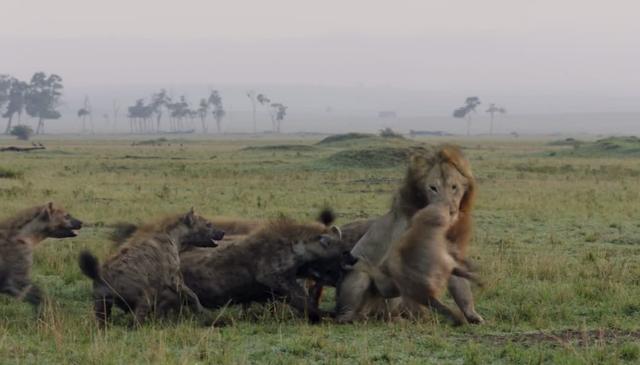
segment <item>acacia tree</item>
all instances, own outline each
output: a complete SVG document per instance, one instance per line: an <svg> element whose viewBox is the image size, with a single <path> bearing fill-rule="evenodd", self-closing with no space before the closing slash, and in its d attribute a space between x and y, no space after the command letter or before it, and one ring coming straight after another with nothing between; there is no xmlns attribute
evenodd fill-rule
<svg viewBox="0 0 640 365"><path fill-rule="evenodd" d="M206 118L207 118L210 105L206 98L202 98L200 101L198 109L197 108L197 113L201 120L202 129L203 133L207 133L208 128L207 127Z"/></svg>
<svg viewBox="0 0 640 365"><path fill-rule="evenodd" d="M272 119L272 123L274 124L274 132L279 133L281 132L281 123L284 119L286 115L286 111L288 107L284 105L281 103L271 103L272 111L271 115Z"/></svg>
<svg viewBox="0 0 640 365"><path fill-rule="evenodd" d="M48 76L43 72L38 72L33 75L26 93L26 111L31 117L38 118L38 123L35 134L40 134L44 133L44 120L51 119L58 119L61 115L56 109L59 104L59 100L62 94L63 85L62 84L62 78L56 74L52 74Z"/></svg>
<svg viewBox="0 0 640 365"><path fill-rule="evenodd" d="M476 107L481 104L480 98L474 96L472 97L467 97L465 101L465 105L462 106L454 110L453 115L456 118L465 118L466 116L467 122L467 135L470 136L471 116L471 112L476 112Z"/></svg>
<svg viewBox="0 0 640 365"><path fill-rule="evenodd" d="M191 112L189 108L189 104L187 101L185 96L183 94L178 102L168 104L167 106L170 112L170 116L175 127L175 131L183 131L185 118L191 118Z"/></svg>
<svg viewBox="0 0 640 365"><path fill-rule="evenodd" d="M265 95L261 93L257 95L256 99L260 104L266 108L268 108L269 107L271 103L271 99L269 98ZM272 110L267 110L268 113L272 122L272 131L275 132L276 130L276 125L274 115Z"/></svg>
<svg viewBox="0 0 640 365"><path fill-rule="evenodd" d="M153 109L150 105L146 105L144 99L138 99L135 104L135 105L128 107L128 115L130 122L131 133L137 132L142 133L146 131L145 127L150 119L153 113Z"/></svg>
<svg viewBox="0 0 640 365"><path fill-rule="evenodd" d="M91 133L93 133L94 132L90 102L88 96L85 96L84 104L82 108L77 111L77 115L82 121L82 132L85 133L87 132L86 121L87 118L89 118L91 126Z"/></svg>
<svg viewBox="0 0 640 365"><path fill-rule="evenodd" d="M7 108L5 112L1 117L8 118L7 125L5 130L5 134L9 134L10 130L11 130L13 117L17 114L19 119L25 107L26 102L25 98L28 87L28 83L10 77L9 82L8 103Z"/></svg>
<svg viewBox="0 0 640 365"><path fill-rule="evenodd" d="M494 118L495 113L504 114L506 113L506 109L505 108L496 106L496 104L492 103L491 103L486 111L486 112L490 114L490 134L491 136L493 134Z"/></svg>
<svg viewBox="0 0 640 365"><path fill-rule="evenodd" d="M0 110L9 100L9 94L11 87L11 76L7 75L0 74Z"/></svg>
<svg viewBox="0 0 640 365"><path fill-rule="evenodd" d="M217 90L213 90L209 96L208 101L213 107L213 116L216 123L218 133L221 133L221 125L222 121L226 114L222 103L222 99L219 94Z"/></svg>
<svg viewBox="0 0 640 365"><path fill-rule="evenodd" d="M257 103L256 97L256 93L254 90L250 90L246 94L250 101L252 106L252 112L253 130L253 134L257 133L256 114L256 101Z"/></svg>
<svg viewBox="0 0 640 365"><path fill-rule="evenodd" d="M151 102L150 106L152 110L156 117L156 131L159 132L160 130L160 125L163 114L163 107L167 107L171 103L171 99L168 95L166 89L161 89L159 92L152 95Z"/></svg>
<svg viewBox="0 0 640 365"><path fill-rule="evenodd" d="M117 127L119 111L120 111L120 105L118 101L114 99L112 102L113 123L113 130L115 131Z"/></svg>

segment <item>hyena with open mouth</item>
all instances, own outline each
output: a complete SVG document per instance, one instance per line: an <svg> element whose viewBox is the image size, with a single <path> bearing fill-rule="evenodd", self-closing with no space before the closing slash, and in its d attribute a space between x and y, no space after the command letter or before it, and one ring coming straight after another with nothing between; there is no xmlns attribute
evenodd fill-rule
<svg viewBox="0 0 640 365"><path fill-rule="evenodd" d="M42 292L36 285L32 284L30 276L33 262L33 251L37 244L48 238L67 238L76 236L75 230L82 228L82 222L72 216L63 209L51 203L27 209L10 218L0 221L0 292L31 303L37 311L42 300Z"/></svg>

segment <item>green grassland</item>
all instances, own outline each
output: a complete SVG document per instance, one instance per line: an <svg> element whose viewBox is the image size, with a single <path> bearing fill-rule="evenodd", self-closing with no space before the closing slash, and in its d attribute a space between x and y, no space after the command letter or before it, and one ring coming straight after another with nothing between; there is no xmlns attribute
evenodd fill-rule
<svg viewBox="0 0 640 365"><path fill-rule="evenodd" d="M46 241L36 249L33 277L49 297L42 320L35 320L30 306L7 297L0 297L0 364L129 364L146 363L197 364L275 363L279 364L426 363L445 364L640 363L640 161L635 153L610 153L627 147L635 141L601 143L602 147L531 140L452 139L464 147L479 183L475 235L470 255L479 265L486 287L475 290L479 311L487 321L485 325L454 328L436 316L418 321L370 322L338 326L329 321L313 327L294 316L285 304L252 307L248 314L230 307L221 314L234 324L223 328L203 327L189 315L152 322L137 330L128 329L122 314L108 330L99 332L93 321L90 300L90 281L81 275L76 263L78 251L88 247L103 258L113 249L107 238L110 224L123 220L137 222L168 213L188 210L192 205L203 215L269 218L283 214L302 220L312 220L320 208L329 204L338 212L339 224L384 213L402 176L406 154L413 145L442 143L445 139L404 140L359 135L355 138L337 138L318 144L320 138L174 140L72 139L43 141L48 149L26 153L0 153L0 218L23 208L52 200L61 203L76 216L88 223L77 238ZM333 296L330 292L322 306L330 308ZM1 147L14 143L9 140L0 140Z"/></svg>

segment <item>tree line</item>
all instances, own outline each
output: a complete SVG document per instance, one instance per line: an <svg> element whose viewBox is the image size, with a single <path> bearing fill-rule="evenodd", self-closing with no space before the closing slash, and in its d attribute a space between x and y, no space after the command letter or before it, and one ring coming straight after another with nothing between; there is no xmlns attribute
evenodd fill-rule
<svg viewBox="0 0 640 365"><path fill-rule="evenodd" d="M24 111L30 116L37 119L36 134L41 134L45 132L45 120L59 119L61 115L57 108L59 107L63 86L61 77L55 74L48 75L43 72L36 72L32 77L29 82L23 81L9 75L0 74L0 111L5 110L1 114L2 118L6 118L7 122L4 133L7 134L12 131L14 119L17 117L19 124Z"/></svg>
<svg viewBox="0 0 640 365"><path fill-rule="evenodd" d="M210 114L211 114L216 123L218 134L222 129L222 122L226 114L220 94L217 90L212 90L207 98L201 98L197 106L193 106L184 95L174 100L170 97L165 89L161 89L159 92L152 94L148 102L143 98L136 100L135 104L128 108L128 116L130 124L130 131L133 133L150 133L162 131L162 121L165 114L169 122L168 129L171 132L192 132L196 130L195 125L195 121L199 118L201 125L201 130L204 134L208 132L208 126L207 121Z"/></svg>
<svg viewBox="0 0 640 365"><path fill-rule="evenodd" d="M471 123L471 117L472 113L476 113L476 109L481 103L479 97L475 96L470 96L465 99L465 104L457 108L453 112L453 117L467 120L467 135L470 135ZM489 134L492 135L493 133L493 129L495 114L506 114L506 108L497 106L495 103L490 103L488 108L486 111L490 116L490 129Z"/></svg>

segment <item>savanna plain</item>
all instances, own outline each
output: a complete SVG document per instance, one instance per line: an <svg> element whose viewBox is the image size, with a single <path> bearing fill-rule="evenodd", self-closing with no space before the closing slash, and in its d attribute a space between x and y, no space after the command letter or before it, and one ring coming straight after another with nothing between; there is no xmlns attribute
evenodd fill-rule
<svg viewBox="0 0 640 365"><path fill-rule="evenodd" d="M407 139L352 135L320 141L322 137L179 139L112 138L50 138L42 140L47 150L0 153L0 218L6 217L25 207L55 200L86 223L77 238L44 241L35 251L34 279L48 297L41 319L36 319L30 306L9 297L0 296L0 364L123 364L156 363L180 364L309 363L327 364L382 363L439 364L640 363L640 142L630 137L581 143L573 140L495 138ZM224 327L204 327L189 314L149 322L139 329L130 329L122 312L116 311L114 322L104 331L97 328L92 315L91 284L76 265L79 251L89 248L103 260L114 248L108 239L111 224L122 221L140 222L194 207L201 215L267 219L284 215L300 220L313 220L321 207L333 206L340 224L383 214L403 176L408 148L416 144L432 145L445 142L460 143L471 162L479 187L475 216L475 233L469 256L477 265L486 287L474 289L478 310L487 323L454 327L435 315L416 321L371 321L339 326L329 320L310 326L282 303L252 306L247 312L232 306L217 312L231 324ZM324 309L332 309L334 297L330 289L321 302ZM13 140L3 139L0 146L15 145Z"/></svg>

